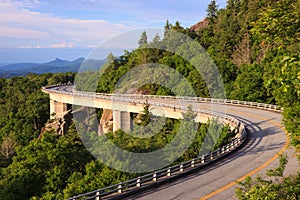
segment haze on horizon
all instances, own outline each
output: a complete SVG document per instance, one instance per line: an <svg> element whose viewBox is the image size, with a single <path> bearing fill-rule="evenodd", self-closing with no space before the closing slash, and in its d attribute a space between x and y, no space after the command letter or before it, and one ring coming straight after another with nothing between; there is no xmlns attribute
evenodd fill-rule
<svg viewBox="0 0 300 200"><path fill-rule="evenodd" d="M37 62L46 62L58 58L70 60L80 57L84 57L95 47L100 43L114 36L124 32L146 27L152 27L163 28L167 19L173 24L178 20L183 27L188 27L196 23L205 17L207 6L211 0L190 0L186 1L156 0L151 1L133 0L126 1L116 0L107 1L101 0L79 0L61 1L57 0L53 1L27 0L22 1L2 0L0 3L0 63ZM226 0L216 0L220 8L225 7Z"/></svg>

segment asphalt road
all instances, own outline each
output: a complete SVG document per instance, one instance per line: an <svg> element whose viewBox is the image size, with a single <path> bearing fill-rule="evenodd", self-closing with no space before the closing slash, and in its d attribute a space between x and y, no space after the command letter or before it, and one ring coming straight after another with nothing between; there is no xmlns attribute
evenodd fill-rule
<svg viewBox="0 0 300 200"><path fill-rule="evenodd" d="M279 160L272 161L275 157L282 149L286 144L286 136L284 131L281 127L281 114L275 112L244 107L226 105L227 114L236 117L246 125L250 132L248 141L242 148L220 161L186 177L178 180L170 184L165 184L133 196L127 199L151 200L155 199L174 200L217 199L215 200L226 199L236 199L235 195L236 181L248 174L255 176L260 173L264 178L265 170L276 167ZM295 153L293 148L290 147L285 150L289 157L289 161L286 173L291 174L295 173L299 168ZM202 103L199 107L209 109L212 105ZM268 165L264 167L267 163Z"/></svg>
<svg viewBox="0 0 300 200"><path fill-rule="evenodd" d="M280 113L253 108L228 105L212 105L208 103L198 103L197 107L221 112L234 117L243 122L247 127L249 131L249 138L244 146L237 151L211 165L197 171L185 177L178 179L171 183L167 183L150 189L135 195L127 198L128 199L151 200L184 200L207 199L236 199L234 190L237 186L236 181L240 180L251 174L254 178L258 173L264 177L265 169L275 168L279 162L276 158L278 152L283 151L288 154L289 160L285 174L294 174L300 168L296 158L294 148L287 146L287 138L284 130L281 125L281 121L282 117ZM71 86L58 87L57 90L72 92ZM168 100L150 100L160 102Z"/></svg>

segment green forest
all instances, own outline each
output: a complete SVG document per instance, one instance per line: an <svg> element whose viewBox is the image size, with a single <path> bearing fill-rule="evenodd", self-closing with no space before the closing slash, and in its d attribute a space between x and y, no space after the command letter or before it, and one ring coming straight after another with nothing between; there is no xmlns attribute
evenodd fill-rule
<svg viewBox="0 0 300 200"><path fill-rule="evenodd" d="M192 86L196 96L205 97L210 97L209 88L215 84L214 80L206 82L193 66L186 60L175 54L163 49L173 48L184 49L185 41L180 41L176 44L172 43L172 30L185 34L200 44L208 53L214 61L220 72L224 83L226 98L275 104L283 108L283 124L288 132L292 144L299 153L300 149L300 0L228 0L225 8L219 9L216 1L212 0L207 9L207 15L204 21L206 25L196 29L182 27L179 22L172 24L166 21L164 38L156 35L150 42L145 31L138 42L140 48L131 51L127 51L120 57L108 56L108 66L97 72L86 72L89 76L89 81L77 79L81 90L90 90L91 81L96 81L100 74L101 78L97 83L96 88L97 92L111 93L122 76L127 72L137 66L152 62L169 66L184 76ZM86 149L76 131L75 124L71 125L66 135L59 135L52 131L42 131L49 118L49 96L40 90L45 85L73 82L76 77L75 73L31 75L24 77L15 77L8 79L0 79L0 142L1 146L0 165L0 199L63 199L130 179L138 175L118 171L110 168L96 160ZM297 199L300 195L300 174L283 178L283 172L287 158L282 154L278 168L268 171L269 176L275 177L273 181L265 180L259 177L255 179L248 178L237 187L236 192L238 199ZM135 152L147 152L160 148L172 140L176 132L181 120L166 119L165 125L158 134L146 140L138 140L120 130L114 133L108 133L108 138L113 142L124 149ZM206 133L212 131L220 132L221 137L216 142L215 148L224 144L230 140L232 133L228 126L224 126L212 119L211 126L204 124L198 124L194 141L186 153L175 162L181 162L197 156ZM174 91L159 84L146 84L138 89L146 94L167 95L174 95ZM149 120L149 113L145 107L140 126L146 125ZM161 71L155 71L154 76L161 78ZM158 50L150 46L160 46L162 50ZM177 90L181 88L179 82Z"/></svg>

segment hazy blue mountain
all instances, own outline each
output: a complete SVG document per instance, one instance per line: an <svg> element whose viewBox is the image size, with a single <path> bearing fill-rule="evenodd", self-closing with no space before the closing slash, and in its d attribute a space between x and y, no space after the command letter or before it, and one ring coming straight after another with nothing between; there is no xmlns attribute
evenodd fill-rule
<svg viewBox="0 0 300 200"><path fill-rule="evenodd" d="M80 58L73 61L62 60L58 58L55 58L57 59L44 64L45 65L47 65L57 67L68 67L72 65L76 65L80 64L81 66L81 63L85 60L84 58Z"/></svg>
<svg viewBox="0 0 300 200"><path fill-rule="evenodd" d="M9 65L9 63L0 63L0 68L2 66Z"/></svg>
<svg viewBox="0 0 300 200"><path fill-rule="evenodd" d="M11 72L1 71L0 69L0 78L9 78L19 76L26 76L30 74L31 73L23 72Z"/></svg>
<svg viewBox="0 0 300 200"><path fill-rule="evenodd" d="M80 71L94 71L99 70L99 68L107 61L105 60L94 60L90 59L86 60L84 58L80 58L72 61L62 60L58 58L54 60L46 63L37 64L39 63L21 63L11 64L3 66L0 66L0 77L4 77L7 78L15 76L22 76L26 75L30 73L40 74L47 73L57 73L72 72L76 72L80 69ZM80 68L80 67L84 61L84 68Z"/></svg>
<svg viewBox="0 0 300 200"><path fill-rule="evenodd" d="M39 65L40 64L34 63L19 63L15 64L10 64L2 66L0 68L1 71L14 71L21 70L25 68L31 67Z"/></svg>

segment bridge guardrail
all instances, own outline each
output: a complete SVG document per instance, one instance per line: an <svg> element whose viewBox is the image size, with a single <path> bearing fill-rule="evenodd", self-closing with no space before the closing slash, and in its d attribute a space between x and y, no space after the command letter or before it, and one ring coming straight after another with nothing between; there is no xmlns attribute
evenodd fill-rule
<svg viewBox="0 0 300 200"><path fill-rule="evenodd" d="M97 190L71 197L69 200L86 198L84 199L94 199L98 200L102 197L108 197L109 195L121 193L125 191L136 189L152 183L158 182L159 179L166 179L172 176L173 173L178 174L197 168L199 168L225 156L241 146L245 141L247 137L247 132L244 124L235 118L230 116L206 110L199 109L195 109L193 111L207 114L223 119L223 123L230 122L234 122L238 137L237 137L228 144L208 154L197 157L185 162L162 169L158 171L152 172L142 176L123 182ZM109 94L85 92L76 92L59 91L52 88L54 88L62 85L51 86L43 87L43 91L78 96L83 96L91 98L101 98L111 100L126 101L124 102L143 104L146 102L139 99L151 98L179 100L178 99L189 101L216 103L237 105L254 107L271 110L278 112L283 110L274 105L260 103L235 100L221 99L216 99L196 97L180 97L162 96L148 95L116 94ZM169 107L173 109L174 105L158 103L158 106ZM188 108L175 105L176 109L186 110ZM147 102L151 105L151 103Z"/></svg>
<svg viewBox="0 0 300 200"><path fill-rule="evenodd" d="M243 126L243 133L241 137L237 138L228 144L208 154L204 155L198 157L185 162L161 169L161 170L146 174L146 175L142 176L123 182L103 188L86 193L71 197L67 200L82 199L82 198L87 199L101 199L101 197L107 197L113 194L121 194L129 190L142 188L144 186L160 181L160 179L164 180L170 177L174 174L178 175L185 172L198 168L202 167L216 160L221 158L230 153L236 149L243 144L246 139L247 134Z"/></svg>
<svg viewBox="0 0 300 200"><path fill-rule="evenodd" d="M82 95L91 97L93 98L114 99L113 97L126 97L132 99L160 99L181 100L190 101L203 102L221 104L227 104L243 106L250 107L255 107L260 109L264 109L278 112L282 112L283 108L280 107L276 105L262 103L245 101L236 100L224 99L209 98L197 97L172 96L147 95L133 94L108 94L104 93L82 92L74 92L70 93L64 91L60 91L50 88L56 88L54 87L69 85L74 85L72 84L60 84L56 85L47 86L43 87L44 92L45 91L50 91L55 93L68 94L74 94L78 96Z"/></svg>

